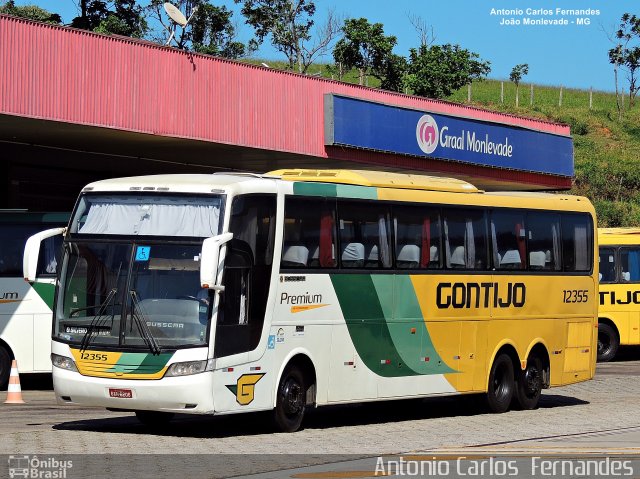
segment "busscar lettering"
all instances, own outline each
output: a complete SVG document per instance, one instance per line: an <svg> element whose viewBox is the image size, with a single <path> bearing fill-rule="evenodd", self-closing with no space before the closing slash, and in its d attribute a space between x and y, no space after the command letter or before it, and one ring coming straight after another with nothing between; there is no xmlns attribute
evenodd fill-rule
<svg viewBox="0 0 640 479"><path fill-rule="evenodd" d="M457 282L455 283L439 283L436 289L436 305L439 309L486 308L490 307L499 308L506 308L511 307L520 308L524 306L526 301L526 287L524 283L508 283L501 285L497 282L467 283Z"/></svg>
<svg viewBox="0 0 640 479"><path fill-rule="evenodd" d="M281 293L280 304L295 305L313 304L317 304L322 303L322 294L311 294L307 291L305 294L297 295L290 295L285 292Z"/></svg>
<svg viewBox="0 0 640 479"><path fill-rule="evenodd" d="M600 291L599 293L600 305L610 304L613 305L640 304L640 291L627 291L625 296L621 298L616 296L616 292L612 291Z"/></svg>

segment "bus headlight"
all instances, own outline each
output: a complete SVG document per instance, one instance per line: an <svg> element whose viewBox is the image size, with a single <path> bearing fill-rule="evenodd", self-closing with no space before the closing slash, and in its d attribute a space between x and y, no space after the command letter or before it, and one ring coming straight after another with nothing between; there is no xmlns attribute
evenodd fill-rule
<svg viewBox="0 0 640 479"><path fill-rule="evenodd" d="M192 361L176 363L172 364L168 369L165 375L167 377L171 377L191 375L201 373L207 370L207 360L201 361Z"/></svg>
<svg viewBox="0 0 640 479"><path fill-rule="evenodd" d="M55 354L51 354L51 359L53 366L63 369L71 371L76 372L78 371L73 359L68 357Z"/></svg>

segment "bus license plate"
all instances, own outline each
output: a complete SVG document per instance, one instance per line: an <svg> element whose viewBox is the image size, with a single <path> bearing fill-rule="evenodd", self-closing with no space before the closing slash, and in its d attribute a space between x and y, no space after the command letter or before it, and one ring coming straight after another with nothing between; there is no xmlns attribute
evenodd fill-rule
<svg viewBox="0 0 640 479"><path fill-rule="evenodd" d="M128 389L118 389L110 388L109 391L109 395L110 397L119 398L131 398L133 397L132 390Z"/></svg>

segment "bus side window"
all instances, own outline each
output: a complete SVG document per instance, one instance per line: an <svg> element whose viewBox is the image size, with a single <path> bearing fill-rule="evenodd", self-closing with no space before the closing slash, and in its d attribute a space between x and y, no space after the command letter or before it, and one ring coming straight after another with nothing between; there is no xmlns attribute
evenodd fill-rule
<svg viewBox="0 0 640 479"><path fill-rule="evenodd" d="M484 210L451 208L443 210L443 232L444 236L446 267L452 269L474 269L482 270L487 269L487 236Z"/></svg>
<svg viewBox="0 0 640 479"><path fill-rule="evenodd" d="M526 233L524 219L524 214L520 212L502 211L494 211L491 215L491 231L495 268L501 270L521 270L526 268Z"/></svg>
<svg viewBox="0 0 640 479"><path fill-rule="evenodd" d="M394 244L396 267L400 269L436 269L441 268L441 244L440 223L438 210L420 206L396 205L393 209Z"/></svg>
<svg viewBox="0 0 640 479"><path fill-rule="evenodd" d="M620 249L621 283L622 282L628 283L629 282L633 283L640 282L640 248L632 247L624 247Z"/></svg>
<svg viewBox="0 0 640 479"><path fill-rule="evenodd" d="M600 248L599 253L599 279L600 283L610 283L616 281L616 265L614 260L615 256L615 250L612 248Z"/></svg>
<svg viewBox="0 0 640 479"><path fill-rule="evenodd" d="M391 239L389 209L386 205L349 200L338 200L341 267L346 268L390 268L392 264L390 243Z"/></svg>
<svg viewBox="0 0 640 479"><path fill-rule="evenodd" d="M527 228L527 243L529 270L561 271L562 267L561 260L560 215L555 213L550 213L533 211L529 211L526 216Z"/></svg>
<svg viewBox="0 0 640 479"><path fill-rule="evenodd" d="M335 245L336 241L335 224L335 200L320 198L301 198L288 196L285 200L285 218L283 236L283 245L281 261L281 268L285 269L296 268L332 268L336 266Z"/></svg>

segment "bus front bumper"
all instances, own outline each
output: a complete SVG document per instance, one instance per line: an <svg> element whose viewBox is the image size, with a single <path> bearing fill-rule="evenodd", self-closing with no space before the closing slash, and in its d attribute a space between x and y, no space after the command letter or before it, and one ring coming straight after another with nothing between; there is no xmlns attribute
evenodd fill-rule
<svg viewBox="0 0 640 479"><path fill-rule="evenodd" d="M208 372L178 377L170 377L154 380L127 380L84 376L78 373L54 367L52 373L57 404L69 405L94 406L126 410L145 410L192 414L214 414L213 387L213 372Z"/></svg>

